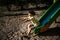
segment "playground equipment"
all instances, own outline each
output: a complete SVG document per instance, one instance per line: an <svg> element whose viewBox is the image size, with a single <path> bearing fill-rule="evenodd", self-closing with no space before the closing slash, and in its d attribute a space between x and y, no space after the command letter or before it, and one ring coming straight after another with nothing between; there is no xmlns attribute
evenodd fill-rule
<svg viewBox="0 0 60 40"><path fill-rule="evenodd" d="M34 33L37 34L40 32L44 32L48 29L51 24L60 14L59 15L60 11L60 0L58 0L52 4L43 14L39 19L40 25L39 25L34 29Z"/></svg>

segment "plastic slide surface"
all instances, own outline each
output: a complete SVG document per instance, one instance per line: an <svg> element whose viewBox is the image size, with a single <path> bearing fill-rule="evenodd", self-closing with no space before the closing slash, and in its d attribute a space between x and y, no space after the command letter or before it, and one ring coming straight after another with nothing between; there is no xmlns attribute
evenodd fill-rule
<svg viewBox="0 0 60 40"><path fill-rule="evenodd" d="M58 0L50 6L43 14L39 19L40 25L39 25L34 29L34 33L36 34L40 33L38 32L42 30L39 29L45 28L43 27L48 28L51 24L60 14L59 15L60 11L60 0Z"/></svg>

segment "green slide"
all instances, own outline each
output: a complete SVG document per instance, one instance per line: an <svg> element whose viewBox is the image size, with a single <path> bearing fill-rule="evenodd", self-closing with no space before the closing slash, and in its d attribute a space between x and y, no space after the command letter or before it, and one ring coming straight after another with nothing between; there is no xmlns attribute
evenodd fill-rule
<svg viewBox="0 0 60 40"><path fill-rule="evenodd" d="M51 24L60 14L59 15L60 11L60 0L58 0L50 6L43 14L39 19L40 25L39 25L34 29L34 33L37 34L38 34L41 28L46 27L47 24L51 25Z"/></svg>

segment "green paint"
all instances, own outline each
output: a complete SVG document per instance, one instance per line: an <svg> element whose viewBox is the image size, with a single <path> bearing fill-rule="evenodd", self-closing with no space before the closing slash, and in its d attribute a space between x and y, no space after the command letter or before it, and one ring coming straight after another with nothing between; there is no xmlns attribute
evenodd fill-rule
<svg viewBox="0 0 60 40"><path fill-rule="evenodd" d="M60 0L58 0L50 6L43 14L39 19L39 22L43 22L42 21L51 11L52 10L56 7L54 6L58 6L57 5L60 1ZM60 14L59 15L60 9L59 7L53 14L52 16L51 14L50 20L45 24L51 24ZM34 29L34 33L37 34L39 33L41 27L42 29L43 27L43 25L39 24L41 25L39 25Z"/></svg>

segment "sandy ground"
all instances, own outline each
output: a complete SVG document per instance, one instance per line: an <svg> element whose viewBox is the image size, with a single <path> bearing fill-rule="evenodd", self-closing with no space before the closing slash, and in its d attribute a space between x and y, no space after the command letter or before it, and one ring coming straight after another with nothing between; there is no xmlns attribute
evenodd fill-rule
<svg viewBox="0 0 60 40"><path fill-rule="evenodd" d="M0 40L60 40L60 36L59 35L55 35L59 33L59 31L55 31L56 34L54 34L54 32L52 30L49 30L51 32L43 33L34 37L32 35L27 35L27 25L31 23L30 21L25 22L25 20L28 20L26 19L27 16L5 16L5 17L0 17ZM51 35L47 35L51 33ZM52 33L53 32L53 34ZM44 35L44 34L46 34ZM36 16L37 17L37 16ZM57 32L57 33L56 32ZM54 35L53 34L54 34Z"/></svg>
<svg viewBox="0 0 60 40"><path fill-rule="evenodd" d="M4 17L0 17L0 40L60 40L60 33L59 32L60 32L60 28L59 27L60 27L60 24L58 24L56 28L49 29L48 31L46 31L45 33L42 33L33 37L32 35L27 35L27 26L28 26L28 24L31 24L31 22L30 21L27 21L25 22L25 20L27 20L27 18L26 18L27 16L25 16L25 15L23 16L23 15L19 15L19 16L4 16ZM38 12L37 10L36 13L37 15L35 16L38 19L42 14L41 14L42 13L42 10ZM0 12L3 12L4 11L5 12L6 9L4 10L4 8L3 8L3 11L2 10L0 10ZM27 12L23 12L23 13L27 13ZM52 27L54 27L55 24ZM14 13L12 12L14 14ZM59 25L59 27L58 26ZM1 8L0 8L1 9ZM11 12L10 12L11 13ZM16 13L16 12L15 13ZM5 14L6 14L6 13Z"/></svg>

